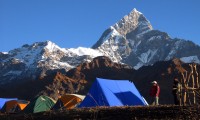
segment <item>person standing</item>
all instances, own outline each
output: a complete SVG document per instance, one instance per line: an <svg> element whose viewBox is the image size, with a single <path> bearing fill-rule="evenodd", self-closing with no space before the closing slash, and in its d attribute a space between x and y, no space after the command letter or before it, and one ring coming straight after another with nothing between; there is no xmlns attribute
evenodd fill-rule
<svg viewBox="0 0 200 120"><path fill-rule="evenodd" d="M180 105L181 91L181 87L182 87L177 77L174 77L173 86L172 93L174 97L174 104L176 105Z"/></svg>
<svg viewBox="0 0 200 120"><path fill-rule="evenodd" d="M153 81L152 84L153 84L150 90L150 95L153 102L152 101L152 105L159 105L159 100L160 88L157 82L155 81Z"/></svg>

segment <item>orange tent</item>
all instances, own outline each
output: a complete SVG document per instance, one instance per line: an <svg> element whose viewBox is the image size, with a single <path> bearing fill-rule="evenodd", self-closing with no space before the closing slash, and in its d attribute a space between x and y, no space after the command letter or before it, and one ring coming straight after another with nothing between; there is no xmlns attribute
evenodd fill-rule
<svg viewBox="0 0 200 120"><path fill-rule="evenodd" d="M19 103L17 104L20 109L21 110L22 110L29 104L25 103Z"/></svg>
<svg viewBox="0 0 200 120"><path fill-rule="evenodd" d="M10 113L13 112L18 112L24 109L29 103L29 101L21 100L13 100L6 102L3 107L1 111L4 112Z"/></svg>
<svg viewBox="0 0 200 120"><path fill-rule="evenodd" d="M56 104L51 108L55 110L56 109L64 109L62 108L67 109L71 109L75 107L76 107L76 105L80 103L81 101L82 103L82 99L83 100L85 96L80 95L76 94L66 94L62 96L61 95L61 99L60 97L56 103Z"/></svg>

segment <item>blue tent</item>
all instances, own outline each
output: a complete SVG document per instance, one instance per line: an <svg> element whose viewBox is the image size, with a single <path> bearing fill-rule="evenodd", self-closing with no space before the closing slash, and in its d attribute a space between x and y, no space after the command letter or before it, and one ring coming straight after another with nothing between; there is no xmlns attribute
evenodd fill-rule
<svg viewBox="0 0 200 120"><path fill-rule="evenodd" d="M0 111L4 105L7 101L14 100L19 100L16 98L0 98Z"/></svg>
<svg viewBox="0 0 200 120"><path fill-rule="evenodd" d="M135 85L127 80L112 80L97 78L90 89L89 93L88 93L83 101L79 106L80 107L86 107L105 106L117 106L134 105L147 105L147 104L144 100L135 86Z"/></svg>

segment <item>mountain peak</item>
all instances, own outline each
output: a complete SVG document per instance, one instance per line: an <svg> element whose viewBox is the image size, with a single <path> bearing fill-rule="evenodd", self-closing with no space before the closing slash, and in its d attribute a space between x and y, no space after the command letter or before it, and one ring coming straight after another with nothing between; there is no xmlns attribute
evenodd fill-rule
<svg viewBox="0 0 200 120"><path fill-rule="evenodd" d="M31 49L35 49L39 47L45 47L54 45L55 47L55 45L58 46L56 44L49 40L47 40L43 42L36 42L30 45L26 44L24 44L21 48L17 48L19 49L24 48L22 49L27 49L27 48Z"/></svg>
<svg viewBox="0 0 200 120"><path fill-rule="evenodd" d="M139 12L135 7L130 13L130 14L133 13L141 14L143 13Z"/></svg>
<svg viewBox="0 0 200 120"><path fill-rule="evenodd" d="M66 51L66 50L61 48L57 45L51 41L48 40L44 42L45 48L49 50L51 52L55 50L55 49L59 50L58 49L62 51Z"/></svg>
<svg viewBox="0 0 200 120"><path fill-rule="evenodd" d="M150 23L141 12L140 12L135 8L127 15L126 15L119 21L113 26L120 34L125 35L128 33L129 33L135 30L139 31L138 34L143 32L145 31L149 31L153 29Z"/></svg>
<svg viewBox="0 0 200 120"><path fill-rule="evenodd" d="M112 54L111 56L115 56L119 53L111 53L117 51L120 49L120 55L123 50L124 55L128 54L132 51L130 51L130 47L133 48L133 46L129 46L129 43L133 44L131 45L135 44L134 41L129 41L128 42L127 37L132 36L131 38L132 40L134 36L139 37L143 36L144 34L152 30L154 30L153 29L149 21L145 18L143 14L136 9L134 8L129 14L124 16L122 19L112 26L107 29L102 35L100 39L94 44L92 48L97 48L100 50L102 48L108 48L108 49L112 48L108 53L109 55ZM103 46L105 46L100 48L97 47ZM117 59L116 61L118 61Z"/></svg>

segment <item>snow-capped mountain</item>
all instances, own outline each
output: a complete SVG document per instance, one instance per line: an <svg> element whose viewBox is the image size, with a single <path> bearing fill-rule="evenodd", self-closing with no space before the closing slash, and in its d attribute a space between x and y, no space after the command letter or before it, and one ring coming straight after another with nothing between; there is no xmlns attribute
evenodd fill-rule
<svg viewBox="0 0 200 120"><path fill-rule="evenodd" d="M19 79L29 78L30 79L36 79L39 77L43 77L45 76L47 71L52 70L63 69L66 71L76 66L85 61L91 61L93 57L101 56L104 55L97 50L96 50L88 48L84 48L80 47L76 49L73 48L69 49L61 48L54 43L50 41L45 41L47 42L38 42L31 45L24 45L20 48L15 49L10 51L7 53L0 53L0 80L1 78L0 84L4 84L15 81Z"/></svg>
<svg viewBox="0 0 200 120"><path fill-rule="evenodd" d="M157 30L153 30L153 28L149 21L145 17L142 13L134 9L129 14L125 16L118 22L112 26L107 29L102 35L98 41L94 44L92 48L100 51L111 58L114 61L118 62L125 63L132 66L137 69L144 65L150 65L158 61L162 61L169 60L175 57L180 58L184 61L188 63L189 62L195 62L199 63L200 55L200 47L192 42L180 39L172 39L167 33Z"/></svg>
<svg viewBox="0 0 200 120"><path fill-rule="evenodd" d="M16 81L20 79L26 80L27 79L34 80L39 78L43 78L48 73L54 70L62 70L67 71L72 68L86 61L90 62L94 58L98 56L107 56L114 62L124 63L138 69L142 66L147 65L151 65L158 61L164 61L172 59L176 57L187 63L192 62L200 63L200 47L192 42L180 39L172 39L167 33L157 30L153 30L153 27L143 14L135 9L133 9L129 14L125 16L118 22L112 26L107 29L102 35L98 41L94 44L92 48L85 48L81 47L77 48L61 48L57 45L50 41L33 43L32 45L24 45L20 48L15 49L5 53L0 52L0 85L1 85Z"/></svg>

